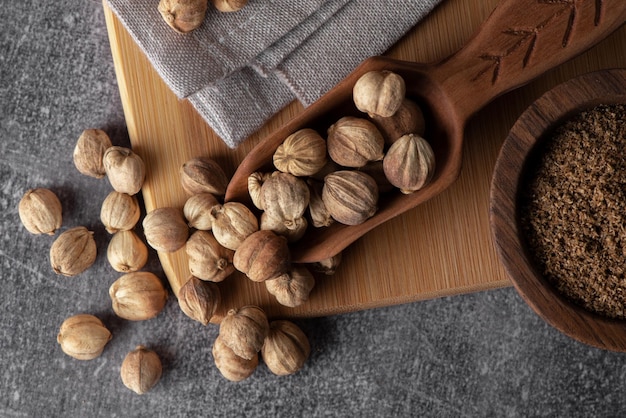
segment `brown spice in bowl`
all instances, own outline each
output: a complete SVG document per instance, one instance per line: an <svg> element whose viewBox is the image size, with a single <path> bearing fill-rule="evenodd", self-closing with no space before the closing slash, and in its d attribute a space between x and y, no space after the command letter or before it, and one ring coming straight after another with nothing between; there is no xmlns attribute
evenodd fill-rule
<svg viewBox="0 0 626 418"><path fill-rule="evenodd" d="M530 171L520 198L520 225L526 237L531 256L542 273L564 296L590 311L612 318L626 319L626 105L601 105L577 115L556 128L535 156L535 164Z"/></svg>

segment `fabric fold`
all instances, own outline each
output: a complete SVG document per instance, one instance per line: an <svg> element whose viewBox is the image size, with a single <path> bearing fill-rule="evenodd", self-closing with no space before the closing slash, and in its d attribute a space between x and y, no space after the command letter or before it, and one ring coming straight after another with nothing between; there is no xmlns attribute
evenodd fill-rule
<svg viewBox="0 0 626 418"><path fill-rule="evenodd" d="M189 34L179 35L164 23L157 10L158 0L107 0L111 8L167 85L180 98L186 98L221 139L232 149L237 146L289 103L297 99L307 107L345 77L366 58L383 53L433 9L441 0L308 0L302 3L283 0L250 0L247 6L237 13L221 13L211 8L202 26Z"/></svg>

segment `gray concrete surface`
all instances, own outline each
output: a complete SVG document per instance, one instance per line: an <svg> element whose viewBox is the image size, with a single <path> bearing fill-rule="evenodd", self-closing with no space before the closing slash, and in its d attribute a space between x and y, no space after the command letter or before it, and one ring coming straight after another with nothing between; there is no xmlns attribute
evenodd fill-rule
<svg viewBox="0 0 626 418"><path fill-rule="evenodd" d="M225 381L213 365L210 348L217 328L191 324L171 297L164 311L154 320L133 323L115 318L106 291L116 276L105 260L106 235L98 217L100 204L110 189L107 182L81 176L73 167L70 156L79 133L87 127L105 128L116 145L129 145L100 2L96 0L25 0L18 2L2 2L0 44L0 417L239 417L393 417L397 416L454 417L618 417L626 412L626 355L594 349L565 337L539 319L511 288L329 317L298 321L311 340L312 354L304 369L291 377L275 377L262 365L249 380L236 384ZM51 187L64 201L65 228L84 224L96 231L100 256L89 272L74 278L55 277L48 265L48 250L53 238L29 235L18 221L17 204L23 193L31 187ZM100 358L81 363L63 354L55 340L62 319L81 311L99 315L115 335ZM149 393L140 397L123 387L118 369L126 352L141 343L157 351L164 363L163 380ZM147 269L160 273L158 260L153 256Z"/></svg>

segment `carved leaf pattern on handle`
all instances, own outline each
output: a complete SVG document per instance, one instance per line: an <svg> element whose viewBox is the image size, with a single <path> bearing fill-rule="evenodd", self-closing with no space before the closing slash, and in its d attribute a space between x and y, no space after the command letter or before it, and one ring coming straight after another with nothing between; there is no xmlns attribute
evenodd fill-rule
<svg viewBox="0 0 626 418"><path fill-rule="evenodd" d="M571 38L580 7L580 4L587 1L592 1L595 3L594 26L600 26L604 0L537 0L537 4L541 7L554 6L558 7L555 12L534 26L528 27L511 27L506 29L502 33L515 39L515 42L511 46L499 53L483 54L479 56L481 60L488 61L488 65L475 76L471 81L475 81L487 74L491 72L491 81L492 85L498 81L503 62L515 52L524 47L526 48L521 66L525 68L531 61L539 37L544 29L551 25L559 22L564 18L568 19L562 39L562 47L566 49Z"/></svg>

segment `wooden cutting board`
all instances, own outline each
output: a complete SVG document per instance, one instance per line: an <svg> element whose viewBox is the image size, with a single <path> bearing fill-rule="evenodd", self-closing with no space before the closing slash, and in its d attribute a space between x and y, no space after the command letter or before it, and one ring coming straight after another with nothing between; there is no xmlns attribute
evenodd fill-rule
<svg viewBox="0 0 626 418"><path fill-rule="evenodd" d="M503 287L510 284L496 254L490 233L488 206L490 179L500 145L516 119L531 102L553 86L574 76L597 69L626 66L626 26L622 28L588 52L557 68L528 85L498 99L475 116L467 126L462 175L451 188L427 203L375 229L344 251L342 264L334 276L316 276L316 286L305 304L295 308L282 307L266 292L264 284L254 283L238 272L220 284L223 303L213 322L218 322L228 309L249 304L261 305L271 317L300 317L321 316ZM182 207L187 197L180 186L178 172L180 165L194 156L209 156L222 164L227 174L232 174L239 161L265 136L301 112L303 106L295 102L285 108L237 149L232 150L225 146L187 101L177 99L160 78L129 34L105 3L104 8L119 88L132 147L145 160L148 174L142 191L147 211L166 206ZM498 0L443 0L440 6L393 47L387 55L411 61L430 62L445 58L462 46L497 4ZM175 295L189 277L186 254L182 251L158 254Z"/></svg>

